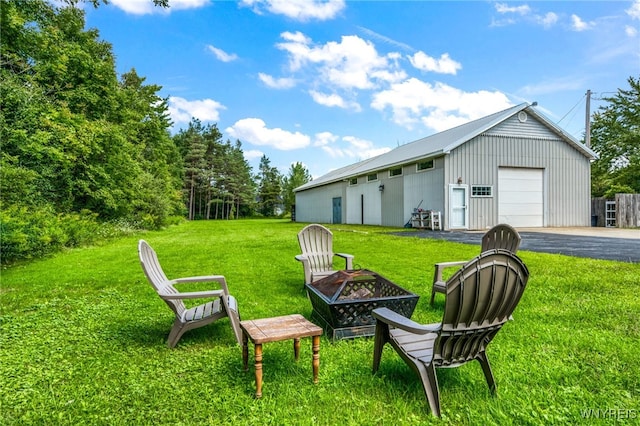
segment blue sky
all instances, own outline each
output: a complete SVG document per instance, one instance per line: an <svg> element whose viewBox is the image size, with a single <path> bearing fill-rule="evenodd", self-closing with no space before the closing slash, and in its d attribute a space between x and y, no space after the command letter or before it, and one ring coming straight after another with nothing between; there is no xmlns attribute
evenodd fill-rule
<svg viewBox="0 0 640 426"><path fill-rule="evenodd" d="M154 8L150 0L110 0L110 4L96 9L85 6L88 28L98 28L101 39L112 43L119 74L134 68L150 84L162 85L161 96L168 97L175 133L195 116L205 123L216 123L226 139L240 140L247 159L257 172L260 157L264 154L284 175L296 160L304 164L314 177L446 129L520 103L537 101L539 110L577 139L583 138L585 123L585 92L592 90L591 111L603 103L598 100L628 86L627 77L640 75L640 1L532 1L528 2L460 1L378 1L244 0L240 1L170 0L171 9Z"/></svg>

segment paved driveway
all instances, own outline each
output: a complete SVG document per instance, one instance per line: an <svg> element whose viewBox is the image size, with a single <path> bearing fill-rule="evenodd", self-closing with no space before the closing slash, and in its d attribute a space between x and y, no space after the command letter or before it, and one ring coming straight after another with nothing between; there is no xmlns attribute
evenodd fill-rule
<svg viewBox="0 0 640 426"><path fill-rule="evenodd" d="M640 263L640 230L612 230L608 232L603 227L601 232L596 228L577 229L573 228L548 228L534 231L529 228L525 230L517 230L522 238L520 250L568 255L572 256ZM399 232L395 235L411 236L423 238L428 238L480 245L483 232L469 231L425 231L414 232Z"/></svg>

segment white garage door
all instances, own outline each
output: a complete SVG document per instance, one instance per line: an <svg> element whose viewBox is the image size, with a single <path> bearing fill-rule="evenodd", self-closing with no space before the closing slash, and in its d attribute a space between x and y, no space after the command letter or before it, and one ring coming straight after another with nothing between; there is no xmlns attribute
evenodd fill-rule
<svg viewBox="0 0 640 426"><path fill-rule="evenodd" d="M499 223L506 223L516 227L542 227L544 207L543 200L543 169L511 168L500 168L498 173L499 219Z"/></svg>

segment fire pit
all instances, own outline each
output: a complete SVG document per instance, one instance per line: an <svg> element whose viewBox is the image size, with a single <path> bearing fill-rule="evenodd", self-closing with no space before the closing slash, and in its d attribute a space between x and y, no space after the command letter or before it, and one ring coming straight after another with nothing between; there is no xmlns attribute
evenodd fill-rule
<svg viewBox="0 0 640 426"><path fill-rule="evenodd" d="M326 330L331 339L335 340L365 336L373 336L375 332L375 320L371 313L373 309L380 307L386 307L406 317L410 318L416 306L419 296L404 289L378 274L369 270L364 269L339 271L321 280L305 285L313 310L312 316L317 319Z"/></svg>

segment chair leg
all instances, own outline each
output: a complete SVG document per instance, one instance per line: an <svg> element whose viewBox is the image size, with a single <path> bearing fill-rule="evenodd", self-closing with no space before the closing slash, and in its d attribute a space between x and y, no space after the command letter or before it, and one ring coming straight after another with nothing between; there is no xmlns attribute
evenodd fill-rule
<svg viewBox="0 0 640 426"><path fill-rule="evenodd" d="M373 365L372 372L375 373L378 371L381 359L382 351L384 346L389 340L389 325L378 320L376 324L375 331L374 353L373 360Z"/></svg>
<svg viewBox="0 0 640 426"><path fill-rule="evenodd" d="M430 406L430 408L434 416L441 417L438 384L434 364L423 364L416 360L416 366L422 382L424 391Z"/></svg>
<svg viewBox="0 0 640 426"><path fill-rule="evenodd" d="M242 332L239 324L241 320L237 300L233 296L229 295L228 298L222 297L222 302L229 320L237 342L240 346L242 343Z"/></svg>
<svg viewBox="0 0 640 426"><path fill-rule="evenodd" d="M478 356L478 360L482 367L486 380L491 392L495 394L496 386L494 378L488 358L485 352L483 352Z"/></svg>
<svg viewBox="0 0 640 426"><path fill-rule="evenodd" d="M433 306L436 292L434 288L432 288L431 298L430 301L430 305Z"/></svg>
<svg viewBox="0 0 640 426"><path fill-rule="evenodd" d="M174 323L167 339L167 346L170 348L174 348L186 330L184 330L184 324L177 318Z"/></svg>

